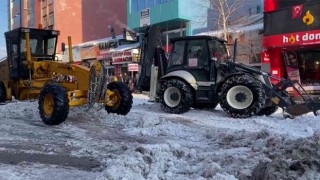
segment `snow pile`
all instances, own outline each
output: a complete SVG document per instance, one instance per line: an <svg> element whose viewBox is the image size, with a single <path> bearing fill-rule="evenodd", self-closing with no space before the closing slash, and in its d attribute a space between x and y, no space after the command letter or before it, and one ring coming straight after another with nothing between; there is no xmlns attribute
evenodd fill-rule
<svg viewBox="0 0 320 180"><path fill-rule="evenodd" d="M311 114L305 115L292 120L283 118L281 110L269 117L255 117L244 119L234 119L229 117L218 107L214 110L191 110L184 114L178 115L165 113L157 103L149 103L145 95L134 95L134 103L131 112L126 116L109 114L103 110L87 110L84 106L71 109L67 121L59 126L47 126L42 123L38 114L37 102L16 102L0 106L0 138L0 179L51 179L78 179L238 179L287 179L320 179L320 172L320 126L319 117L315 117Z"/></svg>

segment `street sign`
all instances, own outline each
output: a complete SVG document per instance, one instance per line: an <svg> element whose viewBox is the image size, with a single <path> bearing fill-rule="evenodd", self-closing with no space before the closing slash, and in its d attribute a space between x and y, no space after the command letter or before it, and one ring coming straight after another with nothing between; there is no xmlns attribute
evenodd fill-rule
<svg viewBox="0 0 320 180"><path fill-rule="evenodd" d="M128 71L139 71L139 67L138 64L128 64Z"/></svg>
<svg viewBox="0 0 320 180"><path fill-rule="evenodd" d="M147 26L151 25L150 24L150 9L148 8L146 9L144 9L140 11L140 27Z"/></svg>
<svg viewBox="0 0 320 180"><path fill-rule="evenodd" d="M137 40L136 37L136 33L131 31L126 31L126 38L125 36L126 40L131 41L136 41Z"/></svg>

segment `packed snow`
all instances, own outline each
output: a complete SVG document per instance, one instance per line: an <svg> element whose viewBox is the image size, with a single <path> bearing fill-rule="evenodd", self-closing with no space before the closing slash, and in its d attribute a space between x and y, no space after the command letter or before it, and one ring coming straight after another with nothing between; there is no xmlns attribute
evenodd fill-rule
<svg viewBox="0 0 320 180"><path fill-rule="evenodd" d="M147 96L134 94L134 104L129 114L125 116L109 114L99 107L89 110L84 107L71 108L67 121L57 126L48 126L41 122L39 114L37 101L29 102L23 102L17 101L0 106L0 152L0 179L67 179L176 179L215 179L219 180L248 179L320 179L320 117L316 117L312 113L292 119L284 119L281 110L270 116L257 116L245 119L236 119L228 117L219 106L214 110L196 110L192 109L186 113L178 115L165 113L161 108L160 104L149 102Z"/></svg>

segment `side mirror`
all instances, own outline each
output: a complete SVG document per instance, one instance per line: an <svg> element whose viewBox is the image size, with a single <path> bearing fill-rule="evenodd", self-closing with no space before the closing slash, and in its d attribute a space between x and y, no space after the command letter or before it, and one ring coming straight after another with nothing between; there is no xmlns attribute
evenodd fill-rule
<svg viewBox="0 0 320 180"><path fill-rule="evenodd" d="M65 44L66 43L61 43L61 49L63 53L66 49Z"/></svg>

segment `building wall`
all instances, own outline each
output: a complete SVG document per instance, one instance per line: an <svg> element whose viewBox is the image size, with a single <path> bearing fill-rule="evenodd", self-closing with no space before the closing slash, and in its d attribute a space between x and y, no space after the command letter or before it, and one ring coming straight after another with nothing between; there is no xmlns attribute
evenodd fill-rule
<svg viewBox="0 0 320 180"><path fill-rule="evenodd" d="M207 25L208 11L210 7L209 0L205 0L201 1L197 0L157 0L152 4L147 4L141 7L140 0L127 0L128 6L128 27L136 31L143 31L145 28L140 27L140 13L141 9L150 8L150 25L156 24L165 29L167 28L172 29L180 28L181 25L186 27L187 35L193 35L197 33L197 29L207 29Z"/></svg>
<svg viewBox="0 0 320 180"><path fill-rule="evenodd" d="M44 29L52 29L59 30L60 33L57 51L59 53L61 50L61 43L63 42L67 44L67 37L72 35L72 43L76 44L112 36L108 27L113 25L116 35L122 34L122 29L127 27L127 11L126 13L127 5L126 0L20 0L8 0L8 4L10 7L9 13L10 29L18 28L21 24L25 27L29 27L38 28L40 23ZM20 20L20 9L21 1L23 7L22 11L23 17L21 22Z"/></svg>
<svg viewBox="0 0 320 180"><path fill-rule="evenodd" d="M127 7L126 0L82 0L82 20L83 42L88 41L95 40L111 36L110 30L107 26L113 26L116 35L122 34L123 28L127 28Z"/></svg>
<svg viewBox="0 0 320 180"><path fill-rule="evenodd" d="M72 42L73 44L77 44L83 42L83 38L82 9L82 5L81 0L56 0L54 3L54 29L59 30L60 34L58 43L57 52L60 53L61 51L61 43L63 42L67 44L68 44L68 36L72 36Z"/></svg>
<svg viewBox="0 0 320 180"><path fill-rule="evenodd" d="M145 9L150 8L150 20L151 24L156 24L170 21L174 20L179 19L178 0L169 0L169 1L153 5L148 4L144 5L139 4L139 1L144 1L142 0L128 0L128 24L129 28L138 31L143 29L140 25L140 13L142 9Z"/></svg>
<svg viewBox="0 0 320 180"><path fill-rule="evenodd" d="M67 37L72 35L72 43L77 44L88 41L95 40L111 36L111 32L108 26L114 26L115 34L118 35L122 34L122 29L127 27L127 21L126 4L125 0L110 0L106 1L96 0L55 0L55 29L60 30L60 39L58 43L59 44L63 42L67 43ZM61 47L58 45L58 52L61 52Z"/></svg>

